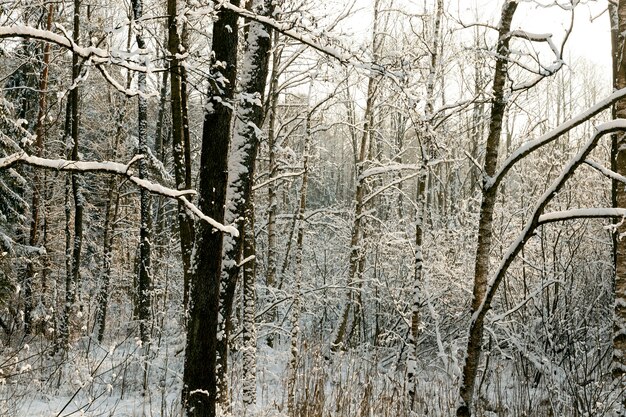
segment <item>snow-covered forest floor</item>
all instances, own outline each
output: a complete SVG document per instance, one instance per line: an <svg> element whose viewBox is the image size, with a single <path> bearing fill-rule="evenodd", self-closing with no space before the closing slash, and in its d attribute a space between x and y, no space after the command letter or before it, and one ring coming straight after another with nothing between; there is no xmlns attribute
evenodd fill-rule
<svg viewBox="0 0 626 417"><path fill-rule="evenodd" d="M183 359L179 333L162 338L161 346L152 349L148 359L143 356L141 345L132 337L119 341L107 348L87 339L78 341L66 360L61 360L42 354L39 350L49 348L43 341L33 341L19 352L4 352L2 359L3 378L0 382L0 415L7 417L99 416L138 417L150 416L168 417L183 416L180 405ZM410 416L401 399L405 395L404 376L392 363L396 358L365 357L355 352L334 358L332 364L327 363L316 345L308 351L298 379L299 398L298 415L339 417L364 416ZM503 416L547 416L551 415L614 416L612 409L620 397L609 385L591 381L572 392L572 381L556 377L540 381L536 385L520 383L513 363L509 361L495 367L479 401L477 415L488 417ZM233 370L233 405L230 413L220 412L221 416L286 417L286 352L265 347L258 350L257 405L249 410L242 409L237 369ZM454 362L446 369L442 360L420 370L418 381L419 405L415 411L417 416L451 416L455 409L458 378Z"/></svg>

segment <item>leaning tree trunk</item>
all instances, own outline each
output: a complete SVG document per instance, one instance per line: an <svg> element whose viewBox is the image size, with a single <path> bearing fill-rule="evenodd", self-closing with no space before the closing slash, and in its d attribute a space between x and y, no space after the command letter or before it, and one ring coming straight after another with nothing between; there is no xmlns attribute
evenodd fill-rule
<svg viewBox="0 0 626 417"><path fill-rule="evenodd" d="M227 380L229 339L232 325L232 308L245 236L245 225L250 212L246 213L246 208L252 196L252 183L255 172L255 165L264 113L262 106L268 70L268 65L271 42L271 27L251 20L249 24L244 60L247 64L242 71L240 83L241 92L238 99L233 139L230 149L226 215L225 222L229 224L238 220L239 237L225 236L222 279L220 293L220 308L222 320L220 324L220 337L218 341L218 365L219 401L225 411L229 409L229 396ZM253 6L257 15L272 16L272 2L268 0L256 0Z"/></svg>
<svg viewBox="0 0 626 417"><path fill-rule="evenodd" d="M508 35L514 13L518 5L517 1L508 0L503 7L498 31L499 35L496 54L497 58L495 67L491 105L491 112L484 167L486 177L492 177L496 171L503 117L507 103L505 95L505 84L507 79L509 46L510 37ZM473 297L471 307L472 317L480 308L485 298L489 271L489 264L492 236L492 226L493 214L496 198L497 187L487 187L483 186L482 199L479 217L478 239L475 263ZM463 367L460 389L460 398L461 402L457 410L457 416L461 417L470 416L476 378L478 370L482 345L483 325L477 326L472 325L468 340L465 363Z"/></svg>
<svg viewBox="0 0 626 417"><path fill-rule="evenodd" d="M615 247L614 251L615 267L615 299L613 333L613 354L612 373L616 386L617 392L625 393L626 389L626 239L614 239ZM619 0L616 11L614 4L608 4L612 23L614 84L614 89L620 89L626 87L626 61L623 56L626 51L625 33L626 29L626 1ZM614 137L613 167L615 171L622 176L626 175L626 134L620 133ZM613 189L613 201L615 207L626 208L626 191L623 184L618 185L614 184ZM626 99L621 99L614 105L614 118L626 118ZM626 226L621 221L616 234L621 235L626 232ZM622 395L622 411L626 414L626 396Z"/></svg>
<svg viewBox="0 0 626 417"><path fill-rule="evenodd" d="M78 174L71 173L66 183L66 196L71 191L75 208L74 215L74 229L73 244L70 249L69 238L70 234L69 229L69 198L66 198L66 285L65 304L59 328L60 345L66 348L69 346L70 334L70 321L76 298L77 287L80 279L80 263L82 242L84 198L80 187ZM71 160L77 161L79 157L79 87L75 85L80 74L79 55L73 52L72 61L72 88L69 93L66 118L66 134L68 141L73 144L70 156ZM74 0L73 33L72 32L73 41L78 44L80 33L80 14L81 0Z"/></svg>
<svg viewBox="0 0 626 417"><path fill-rule="evenodd" d="M218 330L219 302L223 235L206 222L198 222L196 230L195 251L193 262L194 268L191 276L188 325L183 380L182 400L188 417L214 417L216 413L217 389L217 372L216 365ZM211 71L212 82L209 92L203 126L199 179L199 208L203 213L223 224L226 196L229 144L231 132L233 89L236 80L238 33L238 16L231 11L220 9L213 25L213 59Z"/></svg>

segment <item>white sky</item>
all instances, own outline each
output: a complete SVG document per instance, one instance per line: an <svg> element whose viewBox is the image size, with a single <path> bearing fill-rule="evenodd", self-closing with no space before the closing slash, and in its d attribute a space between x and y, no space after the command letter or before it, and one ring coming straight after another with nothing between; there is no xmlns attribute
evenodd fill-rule
<svg viewBox="0 0 626 417"><path fill-rule="evenodd" d="M611 61L610 28L606 0L591 1L579 4L575 9L575 15L574 27L566 48L565 61L569 56L573 59L582 57L596 64L606 72L607 77L610 77ZM555 40L561 42L566 28L569 24L570 13L554 6L549 8L539 7L531 2L520 3L513 24L524 30L543 33L548 32L553 33ZM492 1L488 3L500 3Z"/></svg>
<svg viewBox="0 0 626 417"><path fill-rule="evenodd" d="M608 0L583 0L575 7L575 23L566 48L565 57L566 62L582 57L605 69L609 78L611 65L610 46L610 32L608 15L606 11ZM538 33L552 33L557 46L562 39L570 20L570 13L556 6L546 7L539 6L538 3L545 4L556 1L564 4L569 0L521 0L514 17L513 28ZM498 23L503 0L444 0L444 6L448 14L455 18L461 16L464 23L480 22L494 25ZM362 36L370 37L374 0L356 0L357 13L347 21L348 31L358 38ZM393 0L396 6L408 11L422 12L426 3L429 10L433 10L435 0ZM385 5L388 0L382 0Z"/></svg>

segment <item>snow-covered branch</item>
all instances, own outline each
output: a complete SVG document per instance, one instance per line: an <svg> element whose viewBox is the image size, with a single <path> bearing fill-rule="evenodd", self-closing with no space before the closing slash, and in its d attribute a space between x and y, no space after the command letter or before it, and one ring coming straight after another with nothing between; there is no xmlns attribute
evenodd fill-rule
<svg viewBox="0 0 626 417"><path fill-rule="evenodd" d="M27 256L36 255L45 255L46 251L44 247L39 247L35 246L25 245L15 241L0 230L0 246L3 251L19 256L23 255ZM4 256L4 254L0 253L0 257Z"/></svg>
<svg viewBox="0 0 626 417"><path fill-rule="evenodd" d="M229 10L244 18L259 22L269 26L275 30L327 56L334 58L343 64L347 64L383 75L394 75L382 66L374 62L368 63L359 62L352 53L346 53L335 47L322 44L308 34L301 33L293 29L291 25L279 22L274 19L256 14L243 8L238 7L232 4L228 1L219 1L216 6L216 9L224 9Z"/></svg>
<svg viewBox="0 0 626 417"><path fill-rule="evenodd" d="M75 161L63 159L51 159L32 156L24 152L17 152L6 157L0 158L0 169L5 169L19 163L29 165L35 167L60 171L76 172L81 173L105 173L123 176L138 186L149 191L166 197L180 199L191 212L200 219L206 221L218 230L237 236L238 232L234 226L227 226L220 223L202 213L199 208L189 201L186 197L197 193L193 190L178 190L160 185L133 175L132 165L137 161L143 157L143 155L137 155L130 160L127 164L107 161L103 162L91 161Z"/></svg>
<svg viewBox="0 0 626 417"><path fill-rule="evenodd" d="M384 166L370 168L363 171L359 177L359 180L362 180L371 176L378 175L390 172L405 170L410 170L414 171L420 168L415 164L392 164Z"/></svg>
<svg viewBox="0 0 626 417"><path fill-rule="evenodd" d="M565 166L558 177L538 200L532 213L518 237L508 248L496 272L490 280L485 296L480 307L476 310L472 319L473 323L483 322L486 312L491 308L491 302L500 284L508 269L529 238L533 235L534 231L540 223L541 214L547 205L562 188L570 177L574 175L577 168L583 163L602 137L613 132L626 130L626 119L619 119L604 123L597 127L595 133L581 149ZM554 221L561 219L559 215L554 213L544 216L544 224L549 220ZM569 218L573 218L574 211L569 211ZM562 220L568 219L568 215L562 214ZM586 217L591 217L592 211L588 211ZM597 214L603 212L599 209L595 209ZM580 211L581 215L586 212Z"/></svg>
<svg viewBox="0 0 626 417"><path fill-rule="evenodd" d="M130 88L125 87L112 76L109 73L102 65L98 65L97 67L100 72L107 82L108 82L116 89L128 97L133 97L138 95L144 98L149 98L153 96L159 96L156 92L148 94L141 92L136 89Z"/></svg>
<svg viewBox="0 0 626 417"><path fill-rule="evenodd" d="M574 23L574 14L572 9L569 27L566 30L565 35L561 43L560 48L555 45L552 38L552 34L538 34L520 30L511 31L509 34L510 37L517 37L526 39L532 42L543 42L547 43L554 55L554 60L552 64L548 66L540 64L539 75L533 79L510 87L512 91L524 90L532 87L539 83L544 78L553 75L561 69L564 64L563 57L562 57L565 45L571 33ZM536 61L539 62L538 56Z"/></svg>
<svg viewBox="0 0 626 417"><path fill-rule="evenodd" d="M626 217L626 209L622 208L583 208L581 209L573 209L549 213L539 216L538 225L555 222L578 219L584 219Z"/></svg>
<svg viewBox="0 0 626 417"><path fill-rule="evenodd" d="M261 183L257 184L252 187L252 190L255 191L276 181L278 181L285 178L302 175L305 171L299 171L295 172L289 172L278 175L271 178Z"/></svg>
<svg viewBox="0 0 626 417"><path fill-rule="evenodd" d="M104 64L112 64L124 67L130 70L141 72L148 72L153 70L146 67L116 56L108 51L104 49L93 46L85 47L76 44L70 37L46 30L39 29L24 25L12 25L10 26L0 26L0 39L5 38L29 38L49 42L68 49L74 53L85 59L90 59L95 65Z"/></svg>
<svg viewBox="0 0 626 417"><path fill-rule="evenodd" d="M96 60L108 61L110 57L107 51L96 47L82 47L76 44L71 38L49 31L35 28L23 25L13 25L9 26L4 26L0 27L0 38L28 38L40 40L56 44L69 49L83 58L87 59L92 58Z"/></svg>
<svg viewBox="0 0 626 417"><path fill-rule="evenodd" d="M243 8L238 7L232 4L228 1L219 1L216 7L219 11L220 8L229 10L245 18L265 24L285 35L306 45L324 54L332 57L343 63L348 63L352 60L352 56L329 46L323 45L317 42L309 35L300 33L292 29L290 25L278 22L271 18L254 13Z"/></svg>
<svg viewBox="0 0 626 417"><path fill-rule="evenodd" d="M199 208L188 200L185 196L181 196L180 199L185 205L194 215L200 219L205 221L215 228L223 232L228 233L236 237L240 235L236 227L229 225L224 225L218 222L217 221L201 212Z"/></svg>
<svg viewBox="0 0 626 417"><path fill-rule="evenodd" d="M585 163L598 171L604 175L609 178L626 184L626 177L623 176L611 170L592 160L586 159Z"/></svg>
<svg viewBox="0 0 626 417"><path fill-rule="evenodd" d="M415 177L420 173L416 172L403 177L401 177L387 184L380 187L368 195L364 199L362 204L366 204L370 201L375 197L387 189L394 187L399 184L405 181Z"/></svg>
<svg viewBox="0 0 626 417"><path fill-rule="evenodd" d="M557 127L538 138L522 145L505 160L502 166L495 174L492 178L488 178L485 182L484 188L497 187L503 178L514 165L526 156L545 145L555 140L567 132L592 118L611 106L621 99L626 97L626 88L616 91L601 101L574 117L566 121Z"/></svg>

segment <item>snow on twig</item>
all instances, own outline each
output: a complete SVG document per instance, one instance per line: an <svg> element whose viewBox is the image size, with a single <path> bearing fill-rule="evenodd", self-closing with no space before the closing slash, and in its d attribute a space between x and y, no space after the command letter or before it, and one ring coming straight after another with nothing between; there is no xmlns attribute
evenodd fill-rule
<svg viewBox="0 0 626 417"><path fill-rule="evenodd" d="M223 232L228 233L235 237L240 236L237 228L231 225L225 225L202 213L200 209L188 200L183 196L179 198L191 212L199 218L205 221L215 228Z"/></svg>
<svg viewBox="0 0 626 417"><path fill-rule="evenodd" d="M215 9L224 9L229 10L242 17L262 23L271 27L281 33L312 48L325 55L334 58L343 64L347 64L383 75L391 76L395 75L383 66L374 62L364 63L358 61L353 53L346 53L334 47L321 44L308 34L304 34L292 29L291 25L284 24L265 16L259 15L245 9L236 6L227 1L222 0L217 3Z"/></svg>
<svg viewBox="0 0 626 417"><path fill-rule="evenodd" d="M276 181L278 181L285 178L302 175L305 171L298 171L296 172L290 172L281 174L273 177L259 184L254 185L252 188L253 192Z"/></svg>
<svg viewBox="0 0 626 417"><path fill-rule="evenodd" d="M360 176L359 175L359 180L362 180L371 176L378 175L390 172L398 171L403 170L417 170L419 169L418 165L414 164L391 164L386 166L376 167L370 168L362 172Z"/></svg>
<svg viewBox="0 0 626 417"><path fill-rule="evenodd" d="M149 72L154 70L128 61L117 56L104 49L93 46L83 47L74 42L71 38L46 30L38 29L24 25L12 25L10 26L0 26L0 38L29 38L52 43L68 49L85 59L89 59L95 64L113 64L127 68L127 69L139 72Z"/></svg>

